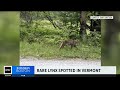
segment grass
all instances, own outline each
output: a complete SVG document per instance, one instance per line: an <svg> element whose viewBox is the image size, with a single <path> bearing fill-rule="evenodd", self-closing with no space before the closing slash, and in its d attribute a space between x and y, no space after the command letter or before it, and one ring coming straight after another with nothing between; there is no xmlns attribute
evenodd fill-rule
<svg viewBox="0 0 120 90"><path fill-rule="evenodd" d="M4 72L4 66L8 66L19 65L19 53L16 51L11 51L9 52L1 52L0 55L0 74L3 74Z"/></svg>
<svg viewBox="0 0 120 90"><path fill-rule="evenodd" d="M75 58L90 59L100 59L101 57L101 48L99 47L89 46L83 45L79 45L77 50L76 48L70 49L70 47L66 47L61 49L60 51L59 49L59 45L55 45L45 44L44 43L40 44L37 43L29 44L26 42L20 42L20 56L24 57L27 56L31 56L39 58L44 58L48 59L57 58Z"/></svg>

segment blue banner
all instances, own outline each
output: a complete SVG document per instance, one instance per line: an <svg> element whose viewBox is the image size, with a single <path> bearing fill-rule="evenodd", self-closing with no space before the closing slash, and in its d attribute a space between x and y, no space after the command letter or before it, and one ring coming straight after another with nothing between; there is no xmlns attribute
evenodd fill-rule
<svg viewBox="0 0 120 90"><path fill-rule="evenodd" d="M17 74L22 75L29 75L27 74L32 75L34 74L34 66L12 66L12 75L19 75Z"/></svg>

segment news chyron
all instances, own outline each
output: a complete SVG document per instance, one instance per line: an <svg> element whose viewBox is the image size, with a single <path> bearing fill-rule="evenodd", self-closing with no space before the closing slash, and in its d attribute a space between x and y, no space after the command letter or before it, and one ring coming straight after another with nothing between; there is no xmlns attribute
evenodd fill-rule
<svg viewBox="0 0 120 90"><path fill-rule="evenodd" d="M6 76L19 77L30 77L34 76L34 66L4 66L4 75Z"/></svg>
<svg viewBox="0 0 120 90"><path fill-rule="evenodd" d="M44 67L38 66L4 66L4 72L5 76L20 77L34 77L36 75L67 75L65 74L70 75L91 75L89 74L94 75L102 75L106 74L104 75L108 74L107 75L109 74L112 75L110 74L114 75L112 74L116 75L116 66L99 66L83 67L80 66L76 67L72 67L74 66L68 67L62 67L62 68L60 67L52 68L48 66L49 67L46 67L42 66Z"/></svg>

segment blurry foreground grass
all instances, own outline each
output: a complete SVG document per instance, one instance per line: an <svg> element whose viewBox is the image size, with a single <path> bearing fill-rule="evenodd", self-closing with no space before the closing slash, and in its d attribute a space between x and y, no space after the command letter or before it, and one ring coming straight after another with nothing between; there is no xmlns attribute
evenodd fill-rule
<svg viewBox="0 0 120 90"><path fill-rule="evenodd" d="M9 65L19 65L19 12L0 12L0 74L3 74L4 66Z"/></svg>

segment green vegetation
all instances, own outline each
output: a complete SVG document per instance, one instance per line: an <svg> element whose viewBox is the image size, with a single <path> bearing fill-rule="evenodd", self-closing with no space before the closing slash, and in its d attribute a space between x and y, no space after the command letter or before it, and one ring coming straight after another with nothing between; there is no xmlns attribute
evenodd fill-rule
<svg viewBox="0 0 120 90"><path fill-rule="evenodd" d="M3 75L4 66L6 66L19 65L19 30L18 32L19 24L19 12L0 12L0 74L2 73Z"/></svg>
<svg viewBox="0 0 120 90"><path fill-rule="evenodd" d="M59 46L57 45L53 45L41 43L42 44L36 43L30 44L26 42L21 42L20 45L20 54L22 57L25 56L31 56L35 57L40 58L40 57L48 59L55 58L76 58L91 59L100 59L101 57L101 49L99 47L89 46L82 44L78 46L77 45L78 49L74 48L71 49L70 47L66 47L64 48L59 50Z"/></svg>
<svg viewBox="0 0 120 90"><path fill-rule="evenodd" d="M115 11L105 11L107 12L103 12L100 14L106 16L110 16L110 15L114 17L114 19L112 20L102 20L102 26L101 24L102 28L101 26L102 30L102 61L101 65L108 66L116 66L117 68L117 74L120 74L120 24L119 26L120 20L119 21L120 16L120 12L119 11L113 12Z"/></svg>
<svg viewBox="0 0 120 90"><path fill-rule="evenodd" d="M96 12L53 12L44 12L40 11L42 12L21 12L21 16L20 21L21 21L20 34L20 55L23 56L32 56L40 58L74 58L93 59L100 59L101 57L101 32L99 26L100 26L99 21L91 21L88 17L91 15L96 15L100 13ZM78 49L74 48L71 49L70 46L66 46L63 48L59 50L60 45L64 40L68 40L69 39L75 39L79 41L78 46L77 44ZM85 13L86 18L86 22L84 24L83 22L85 21L83 17L80 19L84 21L79 21L79 17L83 14L81 13ZM92 24L94 23L92 22L96 23L96 26ZM80 28L84 28L83 30Z"/></svg>

